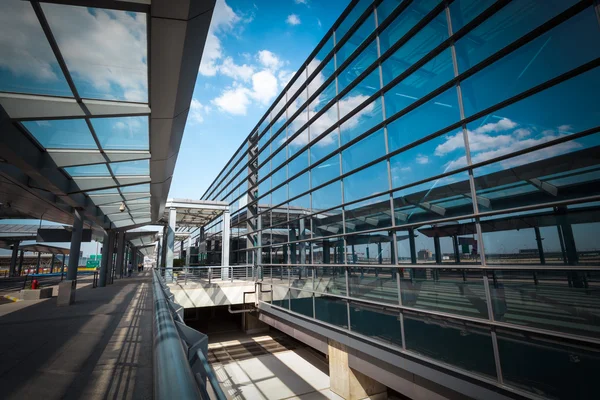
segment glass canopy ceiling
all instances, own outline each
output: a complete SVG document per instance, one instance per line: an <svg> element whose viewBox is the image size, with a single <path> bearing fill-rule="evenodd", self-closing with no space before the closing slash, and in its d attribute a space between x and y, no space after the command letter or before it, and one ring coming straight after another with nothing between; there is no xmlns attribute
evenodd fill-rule
<svg viewBox="0 0 600 400"><path fill-rule="evenodd" d="M96 205L117 228L150 222L150 164L148 86L148 17L147 13L15 0L2 0L0 7L0 94L14 103L35 98L45 102L38 113L31 111L12 113L7 109L12 119L55 163L59 171L72 180L73 193L83 193ZM120 210L123 203L126 211Z"/></svg>

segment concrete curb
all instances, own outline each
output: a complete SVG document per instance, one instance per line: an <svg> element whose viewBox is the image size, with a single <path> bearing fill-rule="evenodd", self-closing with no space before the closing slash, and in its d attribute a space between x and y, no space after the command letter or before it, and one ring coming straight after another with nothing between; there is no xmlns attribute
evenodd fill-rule
<svg viewBox="0 0 600 400"><path fill-rule="evenodd" d="M3 297L10 300L14 302L22 301L22 299L12 296L8 295L4 295Z"/></svg>

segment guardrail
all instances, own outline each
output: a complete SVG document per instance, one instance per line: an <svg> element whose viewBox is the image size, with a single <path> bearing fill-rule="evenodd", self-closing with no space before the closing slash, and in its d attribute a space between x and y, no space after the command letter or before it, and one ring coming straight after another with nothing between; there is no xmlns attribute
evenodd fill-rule
<svg viewBox="0 0 600 400"><path fill-rule="evenodd" d="M187 326L183 319L183 308L174 302L174 298L156 270L153 271L154 310L155 314L154 333L154 398L158 400L187 399L214 399L225 400L226 396L221 389L214 371L207 360L208 344L207 336Z"/></svg>
<svg viewBox="0 0 600 400"><path fill-rule="evenodd" d="M251 265L236 265L227 267L215 266L188 266L173 268L174 280L175 283L182 283L186 284L190 281L194 282L206 282L211 283L214 281L228 281L233 282L234 280L255 281L257 276L257 270L255 266ZM165 268L158 268L162 275L164 275Z"/></svg>

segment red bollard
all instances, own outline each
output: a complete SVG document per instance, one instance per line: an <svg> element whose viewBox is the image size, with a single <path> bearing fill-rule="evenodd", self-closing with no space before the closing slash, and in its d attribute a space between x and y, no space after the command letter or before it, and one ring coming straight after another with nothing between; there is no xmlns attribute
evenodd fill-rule
<svg viewBox="0 0 600 400"><path fill-rule="evenodd" d="M32 282L31 289L38 289L38 282L35 278Z"/></svg>

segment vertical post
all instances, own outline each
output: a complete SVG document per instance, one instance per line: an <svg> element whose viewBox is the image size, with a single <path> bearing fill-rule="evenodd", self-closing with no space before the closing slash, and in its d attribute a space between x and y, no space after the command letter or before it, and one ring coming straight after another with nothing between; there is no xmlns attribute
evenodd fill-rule
<svg viewBox="0 0 600 400"><path fill-rule="evenodd" d="M545 264L545 256L543 247L542 242L543 238L541 236L540 230L538 226L535 226L534 228L536 239L538 251L539 256L541 264Z"/></svg>
<svg viewBox="0 0 600 400"><path fill-rule="evenodd" d="M24 257L24 251L22 250L21 249L20 254L18 268L17 272L17 276L21 276L22 270L23 261Z"/></svg>
<svg viewBox="0 0 600 400"><path fill-rule="evenodd" d="M416 264L417 262L417 257L415 239L414 229L413 228L409 228L409 242L410 250L411 264Z"/></svg>
<svg viewBox="0 0 600 400"><path fill-rule="evenodd" d="M35 273L38 274L39 272L40 262L41 256L41 252L38 252L37 262L36 267Z"/></svg>
<svg viewBox="0 0 600 400"><path fill-rule="evenodd" d="M121 231L117 232L117 255L115 268L119 273L119 277L123 278L122 277L123 267L124 262L125 240L125 232Z"/></svg>
<svg viewBox="0 0 600 400"><path fill-rule="evenodd" d="M16 267L17 261L17 257L19 252L19 248L20 240L19 242L18 240L13 242L13 246L9 270L9 276L14 276L15 274Z"/></svg>
<svg viewBox="0 0 600 400"><path fill-rule="evenodd" d="M83 227L83 219L78 210L74 210L74 220L72 232L71 236L70 255L68 267L67 272L67 280L77 280L77 271L78 267L80 250L81 246L81 242Z"/></svg>
<svg viewBox="0 0 600 400"><path fill-rule="evenodd" d="M107 273L109 269L109 265L112 266L112 262L109 262L109 258L112 258L112 254L111 247L114 243L114 231L104 232L103 238L102 255L98 286L102 287L106 286L107 277Z"/></svg>
<svg viewBox="0 0 600 400"><path fill-rule="evenodd" d="M61 269L61 277L62 279L62 275L64 272L64 268L66 261L66 254L63 254Z"/></svg>
<svg viewBox="0 0 600 400"><path fill-rule="evenodd" d="M442 257L441 250L440 239L438 235L436 234L434 237L434 244L435 258L436 264L441 264L442 262Z"/></svg>
<svg viewBox="0 0 600 400"><path fill-rule="evenodd" d="M175 241L176 219L176 208L172 207L169 211L169 220L167 230L166 246L166 250L165 281L169 283L173 282L173 269L174 249Z"/></svg>
<svg viewBox="0 0 600 400"><path fill-rule="evenodd" d="M230 213L228 209L223 212L223 219L222 242L222 256L221 258L222 274L228 274L227 267L229 267L229 260L230 238ZM222 275L222 279L226 279L228 277Z"/></svg>
<svg viewBox="0 0 600 400"><path fill-rule="evenodd" d="M382 246L381 242L379 242L377 243L378 259L378 264L383 264L382 250Z"/></svg>
<svg viewBox="0 0 600 400"><path fill-rule="evenodd" d="M51 257L50 269L50 273L53 273L53 269L56 255L53 253Z"/></svg>
<svg viewBox="0 0 600 400"><path fill-rule="evenodd" d="M456 264L460 263L460 255L459 248L458 237L457 235L453 235L452 237L453 241L453 247L455 259Z"/></svg>

